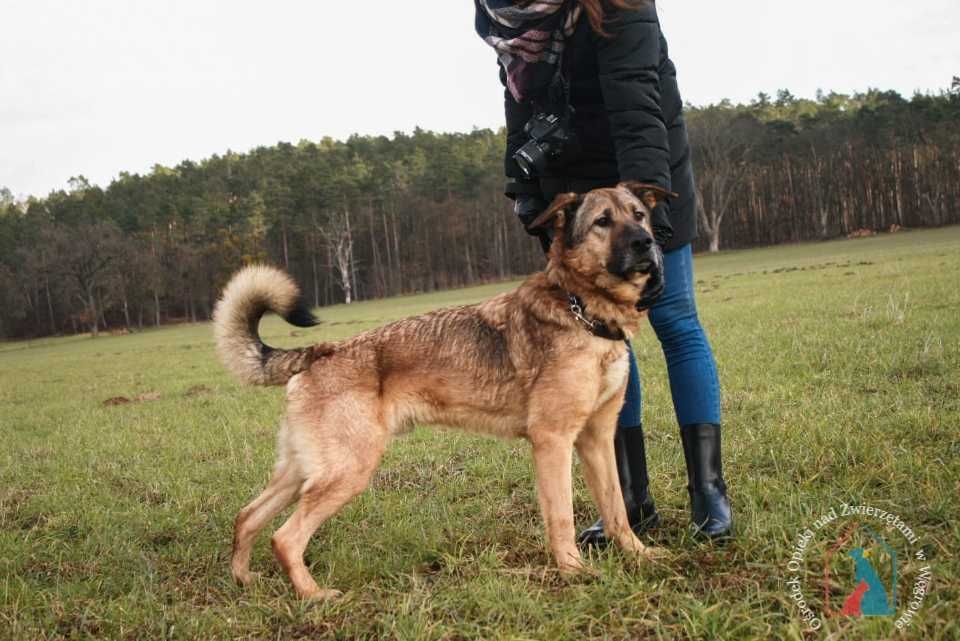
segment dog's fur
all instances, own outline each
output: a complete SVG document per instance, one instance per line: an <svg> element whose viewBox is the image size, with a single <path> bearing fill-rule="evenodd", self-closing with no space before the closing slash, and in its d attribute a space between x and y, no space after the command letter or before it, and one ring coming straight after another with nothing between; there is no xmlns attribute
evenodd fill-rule
<svg viewBox="0 0 960 641"><path fill-rule="evenodd" d="M574 573L582 568L574 532L571 471L573 450L578 451L590 490L604 520L607 535L625 549L640 554L650 553L629 528L614 460L613 435L625 388L629 359L624 341L595 337L570 312L567 291L583 300L588 314L630 335L644 314L636 309L652 261L659 270L659 251L651 244L650 209L668 193L654 186L626 183L611 188L559 196L532 226L553 224L555 233L545 271L533 275L517 289L480 304L441 310L392 323L341 342L289 350L270 348L262 343L256 329L262 315L269 309L299 325L311 324L296 285L283 271L258 265L240 270L226 288L214 314L217 349L227 368L247 384L286 385L288 411L280 429L276 469L266 489L236 517L232 573L242 584L250 581L249 561L254 536L283 509L298 499L297 509L272 537L273 551L302 598L326 598L339 593L318 587L301 558L313 532L367 486L391 437L418 423L440 423L499 436L525 438L532 444L539 499L550 547L560 570Z"/></svg>

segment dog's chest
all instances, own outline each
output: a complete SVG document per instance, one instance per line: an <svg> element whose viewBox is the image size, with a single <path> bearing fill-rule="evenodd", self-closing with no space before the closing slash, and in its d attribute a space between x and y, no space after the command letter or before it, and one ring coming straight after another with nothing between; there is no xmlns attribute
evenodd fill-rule
<svg viewBox="0 0 960 641"><path fill-rule="evenodd" d="M603 372L601 382L600 393L597 404L598 407L602 405L616 393L617 393L624 384L629 370L629 354L625 349L620 354L607 363Z"/></svg>

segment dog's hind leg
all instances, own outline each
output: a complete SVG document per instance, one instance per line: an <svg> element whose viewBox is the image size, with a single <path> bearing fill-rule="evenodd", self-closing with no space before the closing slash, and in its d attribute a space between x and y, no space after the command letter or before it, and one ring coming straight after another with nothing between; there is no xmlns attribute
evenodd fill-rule
<svg viewBox="0 0 960 641"><path fill-rule="evenodd" d="M317 446L316 464L301 488L298 506L292 515L272 536L273 552L301 597L307 599L324 599L339 596L340 591L319 588L303 561L303 554L311 537L321 524L338 512L342 507L366 488L385 450L386 430L372 421L359 425L355 419L350 426L343 429L352 435L348 440L341 435L322 439L323 447Z"/></svg>
<svg viewBox="0 0 960 641"><path fill-rule="evenodd" d="M616 466L613 438L619 412L622 405L623 394L616 394L601 407L587 422L585 429L577 436L576 447L583 467L584 477L603 520L605 533L609 539L614 541L623 549L633 553L644 554L649 550L639 539L630 527Z"/></svg>
<svg viewBox="0 0 960 641"><path fill-rule="evenodd" d="M245 585L249 584L253 577L249 570L249 565L252 548L256 536L265 525L285 508L294 502L303 480L294 463L282 455L269 483L259 496L240 511L236 518L231 566L232 574L237 581Z"/></svg>

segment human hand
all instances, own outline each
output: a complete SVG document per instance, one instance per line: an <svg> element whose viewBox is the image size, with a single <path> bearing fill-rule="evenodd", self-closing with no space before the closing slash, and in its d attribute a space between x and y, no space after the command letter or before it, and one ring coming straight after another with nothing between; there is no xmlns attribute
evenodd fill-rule
<svg viewBox="0 0 960 641"><path fill-rule="evenodd" d="M545 229L541 228L530 229L529 225L547 208L547 204L540 195L528 194L518 194L514 203L514 211L527 233L536 237L543 235Z"/></svg>
<svg viewBox="0 0 960 641"><path fill-rule="evenodd" d="M665 280L663 274L662 261L661 259L650 273L642 291L641 296L636 305L637 311L643 311L648 309L654 305L663 293L665 286Z"/></svg>
<svg viewBox="0 0 960 641"><path fill-rule="evenodd" d="M657 204L651 212L651 225L653 232L654 238L658 246L663 248L672 237L674 232L669 217L669 205L665 200Z"/></svg>

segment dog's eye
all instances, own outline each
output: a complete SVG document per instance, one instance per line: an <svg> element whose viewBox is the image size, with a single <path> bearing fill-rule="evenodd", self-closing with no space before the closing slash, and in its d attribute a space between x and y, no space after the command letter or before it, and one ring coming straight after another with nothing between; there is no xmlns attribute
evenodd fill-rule
<svg viewBox="0 0 960 641"><path fill-rule="evenodd" d="M608 216L605 215L600 217L595 220L594 224L599 227L609 227L612 223L612 219Z"/></svg>
<svg viewBox="0 0 960 641"><path fill-rule="evenodd" d="M645 213L642 209L638 209L634 211L634 216L637 221L641 221L645 218Z"/></svg>

